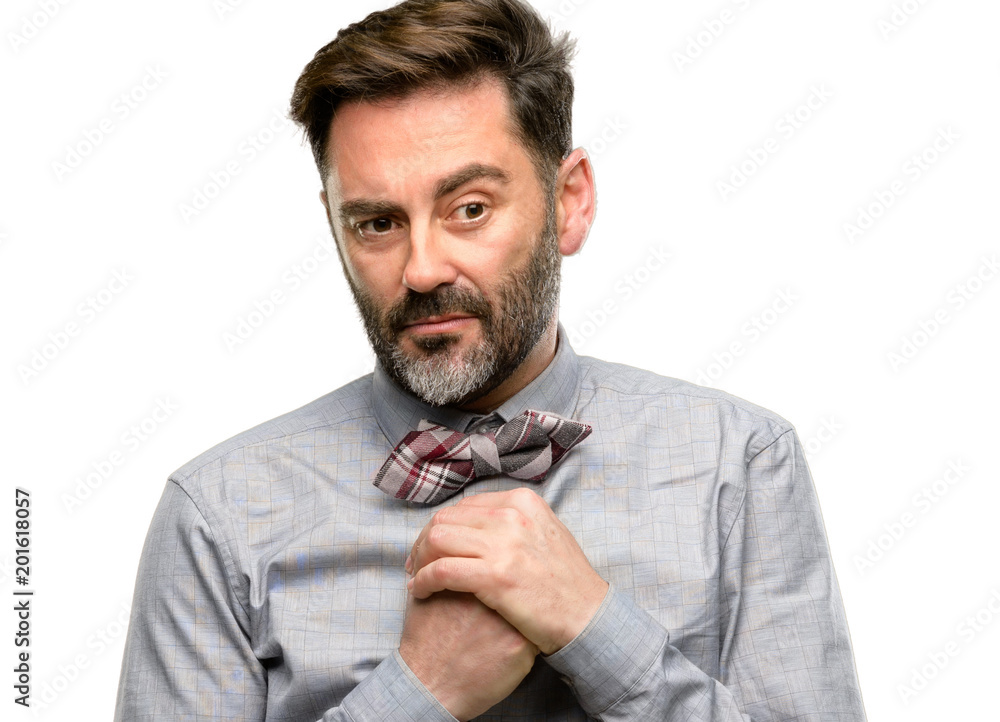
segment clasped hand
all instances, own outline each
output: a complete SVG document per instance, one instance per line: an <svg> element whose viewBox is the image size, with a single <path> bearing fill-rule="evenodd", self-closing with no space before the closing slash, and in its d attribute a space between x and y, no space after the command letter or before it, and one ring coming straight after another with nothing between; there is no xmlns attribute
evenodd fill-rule
<svg viewBox="0 0 1000 722"><path fill-rule="evenodd" d="M411 576L407 585L415 599L425 599L442 590L472 593L486 606L494 610L544 654L550 654L562 648L581 632L593 617L606 595L608 584L594 571L576 540L541 497L529 489L521 488L511 491L473 495L437 512L418 536L405 565Z"/></svg>
<svg viewBox="0 0 1000 722"><path fill-rule="evenodd" d="M539 651L550 655L572 640L597 612L609 585L593 570L573 536L538 495L524 488L506 492L478 494L437 512L419 534L406 561L410 596L399 651L409 668L444 707L459 720L472 719L509 695L530 671Z"/></svg>

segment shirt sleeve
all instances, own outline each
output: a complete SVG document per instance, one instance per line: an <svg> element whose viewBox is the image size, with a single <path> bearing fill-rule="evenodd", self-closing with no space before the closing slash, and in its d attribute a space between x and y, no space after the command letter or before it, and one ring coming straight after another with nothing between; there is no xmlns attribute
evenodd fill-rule
<svg viewBox="0 0 1000 722"><path fill-rule="evenodd" d="M169 482L154 515L141 556L120 679L115 716L116 722L188 720L265 720L267 709L267 672L253 650L250 617L229 580L232 560L191 498L175 482ZM363 722L369 721L412 722L416 720L451 722L455 720L420 683L396 652L381 663L335 707L321 717L326 722L344 721Z"/></svg>
<svg viewBox="0 0 1000 722"><path fill-rule="evenodd" d="M670 643L669 632L625 595L611 589L590 625L566 647L545 659L568 682L586 713L599 720L700 720L716 722L798 720L858 722L865 718L845 616L813 483L796 435L791 429L780 436L747 463L745 497L721 551L721 604L719 678L714 678L689 661Z"/></svg>

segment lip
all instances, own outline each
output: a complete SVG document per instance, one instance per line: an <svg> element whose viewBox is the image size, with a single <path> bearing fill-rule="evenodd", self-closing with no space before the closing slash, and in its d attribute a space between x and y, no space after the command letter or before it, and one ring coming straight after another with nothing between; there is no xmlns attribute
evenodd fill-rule
<svg viewBox="0 0 1000 722"><path fill-rule="evenodd" d="M408 323L404 327L406 331L419 334L434 334L454 332L461 330L476 319L474 315L456 313L422 318Z"/></svg>

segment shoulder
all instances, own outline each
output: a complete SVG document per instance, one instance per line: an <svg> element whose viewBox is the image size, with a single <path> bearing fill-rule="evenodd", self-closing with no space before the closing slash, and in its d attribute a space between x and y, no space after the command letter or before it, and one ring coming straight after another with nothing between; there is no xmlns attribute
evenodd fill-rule
<svg viewBox="0 0 1000 722"><path fill-rule="evenodd" d="M184 487L186 481L235 458L245 460L248 451L262 447L294 444L296 440L323 434L336 434L339 428L363 423L373 419L371 384L372 375L368 374L303 406L250 428L214 446L186 463L170 475L170 479Z"/></svg>
<svg viewBox="0 0 1000 722"><path fill-rule="evenodd" d="M647 427L675 430L679 427L716 438L738 436L744 440L746 453L751 457L793 428L787 420L774 412L732 394L627 365L581 356L581 407L589 407L601 416L616 415L624 423L638 423Z"/></svg>

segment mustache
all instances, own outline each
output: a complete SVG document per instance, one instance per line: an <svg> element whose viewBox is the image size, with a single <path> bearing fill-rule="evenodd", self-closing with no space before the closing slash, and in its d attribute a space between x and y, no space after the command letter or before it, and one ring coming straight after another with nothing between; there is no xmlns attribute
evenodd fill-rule
<svg viewBox="0 0 1000 722"><path fill-rule="evenodd" d="M425 317L442 315L450 313L466 313L488 319L491 313L490 305L480 292L462 287L446 286L427 294L411 291L389 309L385 316L385 324L396 333L400 332L409 323Z"/></svg>

